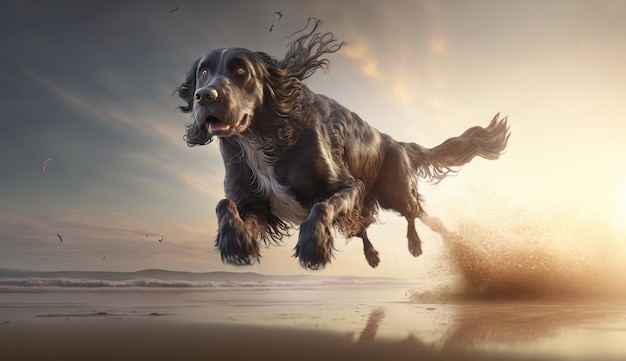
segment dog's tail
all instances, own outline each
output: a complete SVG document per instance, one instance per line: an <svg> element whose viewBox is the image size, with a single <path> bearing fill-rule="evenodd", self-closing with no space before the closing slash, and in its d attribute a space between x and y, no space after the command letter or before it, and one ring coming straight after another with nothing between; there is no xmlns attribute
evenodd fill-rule
<svg viewBox="0 0 626 361"><path fill-rule="evenodd" d="M406 150L411 160L413 168L417 170L418 176L427 180L437 183L450 174L458 171L457 167L464 165L477 156L492 160L499 158L505 149L510 135L509 128L507 124L507 117L500 119L498 113L486 128L475 126L465 131L462 135L448 139L436 147L429 149L414 143L405 143Z"/></svg>

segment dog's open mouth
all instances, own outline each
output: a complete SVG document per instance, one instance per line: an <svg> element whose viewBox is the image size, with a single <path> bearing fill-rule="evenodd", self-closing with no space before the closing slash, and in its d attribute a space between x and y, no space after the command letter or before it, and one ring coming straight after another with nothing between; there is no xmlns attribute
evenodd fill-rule
<svg viewBox="0 0 626 361"><path fill-rule="evenodd" d="M234 124L228 124L213 116L208 116L205 120L205 125L208 131L212 135L226 137L234 135L239 133L246 129L248 125L250 120L250 116L246 113L240 121Z"/></svg>

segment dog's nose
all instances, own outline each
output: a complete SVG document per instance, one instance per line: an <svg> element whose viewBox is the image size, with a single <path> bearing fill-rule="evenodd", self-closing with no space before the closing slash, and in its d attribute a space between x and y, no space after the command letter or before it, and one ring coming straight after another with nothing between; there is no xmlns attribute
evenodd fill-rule
<svg viewBox="0 0 626 361"><path fill-rule="evenodd" d="M195 99L201 103L207 103L214 102L218 97L218 93L216 89L211 87L207 87L207 88L198 89L195 93Z"/></svg>

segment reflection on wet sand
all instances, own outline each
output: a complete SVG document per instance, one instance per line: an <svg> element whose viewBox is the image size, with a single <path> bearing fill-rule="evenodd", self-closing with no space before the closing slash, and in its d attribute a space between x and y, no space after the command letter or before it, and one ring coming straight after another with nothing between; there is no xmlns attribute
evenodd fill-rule
<svg viewBox="0 0 626 361"><path fill-rule="evenodd" d="M592 330L597 325L609 323L620 324L626 328L626 306L621 303L596 302L592 303L531 303L509 302L463 302L438 305L438 309L426 308L433 311L451 309L455 311L448 314L451 319L438 322L422 319L426 324L426 334L442 334L441 339L431 342L422 341L416 332L409 331L408 339L425 345L429 344L436 349L468 349L495 346L523 346L545 339L554 338L564 331L582 329ZM385 332L380 333L378 332L387 312L383 306L372 310L357 342L373 341L378 333L380 337L385 338ZM411 307L405 311L415 315L415 309ZM411 315L402 318L408 319Z"/></svg>
<svg viewBox="0 0 626 361"><path fill-rule="evenodd" d="M607 308L598 309L597 305L535 304L505 303L507 304L487 303L479 304L462 305L453 326L448 333L442 343L442 348L470 348L490 346L521 346L533 344L543 339L553 338L563 331L585 328L597 322L604 322L610 314L619 314L618 310Z"/></svg>
<svg viewBox="0 0 626 361"><path fill-rule="evenodd" d="M435 309L428 307L432 312L445 311L454 308L456 312L449 322L436 322L423 318L429 324L425 330L411 330L402 338L389 338L383 325L389 326L399 309L394 305L372 309L362 330L354 345L368 344L387 345L391 356L404 355L418 357L425 359L455 359L456 355L464 359L490 359L568 360L592 357L598 360L612 359L626 355L626 349L615 341L593 344L607 334L607 326L611 316L621 317L622 328L626 323L626 309L624 305L591 303L587 304L534 304L507 302L503 303L493 302L468 302L440 305ZM409 320L409 314L415 316L416 310L419 314L423 308L411 303L403 305L408 307L409 313L403 318ZM440 338L433 340L428 337L433 334L441 334ZM592 338L576 337L576 334L591 335ZM618 327L613 335L621 335Z"/></svg>
<svg viewBox="0 0 626 361"><path fill-rule="evenodd" d="M372 309L355 344L369 344L383 342L390 345L410 345L415 355L436 355L440 353L447 355L451 352L472 352L482 350L497 358L498 352L508 355L526 355L535 359L566 359L570 357L592 357L603 360L626 356L626 349L620 340L626 327L626 304L618 302L592 302L580 303L487 301L483 302L470 301L439 304L434 308L418 304L414 301L403 304L392 304ZM414 328L408 327L403 337L389 337L389 330L398 317L406 322L402 327L414 323ZM440 313L441 318L427 317L433 313Z"/></svg>
<svg viewBox="0 0 626 361"><path fill-rule="evenodd" d="M384 318L385 313L383 308L376 308L370 312L367 322L364 329L360 334L359 338L359 342L365 342L373 340L375 337L379 327Z"/></svg>

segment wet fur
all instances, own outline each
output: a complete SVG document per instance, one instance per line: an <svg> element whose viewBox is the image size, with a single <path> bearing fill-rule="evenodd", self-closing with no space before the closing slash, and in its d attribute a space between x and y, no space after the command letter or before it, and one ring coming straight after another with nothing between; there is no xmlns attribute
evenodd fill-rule
<svg viewBox="0 0 626 361"><path fill-rule="evenodd" d="M291 43L284 59L277 60L264 53L235 48L214 50L196 61L183 84L178 89L179 95L187 104L180 107L183 112L191 112L193 120L187 127L186 140L189 146L209 144L217 135L226 171L224 185L226 197L217 204L218 230L216 243L223 261L238 265L250 264L260 259L259 243L280 243L293 227L300 226L295 254L303 268L320 269L333 260L333 229L337 229L346 237L360 237L363 241L365 257L370 266L375 267L381 262L365 231L375 220L379 209L394 210L407 220L408 249L413 256L422 254L421 242L414 225L415 219L424 216L417 184L418 177L437 182L476 156L495 160L504 150L509 136L506 120L496 116L488 127L474 127L432 149L428 149L414 143L399 142L369 125L358 116L329 97L312 92L303 82L318 69L326 69L328 62L322 56L339 50L344 44L336 40L332 34L316 32L321 22L313 20L312 30L303 30L300 36ZM211 133L210 126L228 129Z"/></svg>

